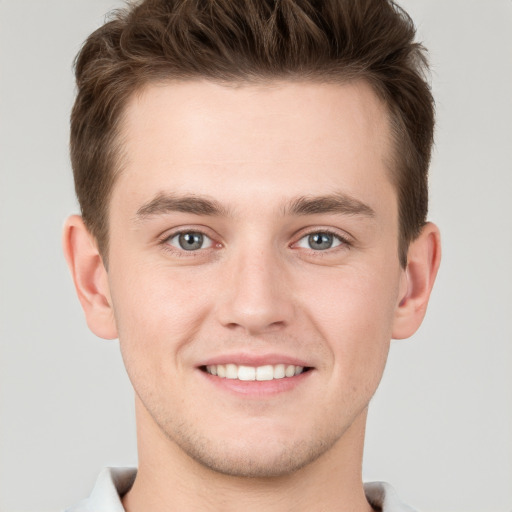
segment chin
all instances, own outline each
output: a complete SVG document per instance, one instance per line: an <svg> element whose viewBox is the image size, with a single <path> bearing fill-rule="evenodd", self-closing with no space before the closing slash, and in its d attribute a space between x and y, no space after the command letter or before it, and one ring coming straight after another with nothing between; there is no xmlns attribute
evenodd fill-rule
<svg viewBox="0 0 512 512"><path fill-rule="evenodd" d="M221 441L202 438L198 436L173 436L173 441L192 459L203 467L220 474L241 478L271 478L284 477L292 474L316 460L332 448L340 436L331 433L321 438L311 435L303 439L281 439L269 436L264 440L251 438L247 439L234 439Z"/></svg>
<svg viewBox="0 0 512 512"><path fill-rule="evenodd" d="M204 467L221 474L241 478L257 478L261 479L270 478L284 477L294 473L315 460L321 456L327 449L309 451L283 448L279 453L249 453L257 450L251 450L246 453L231 456L219 453L215 454L209 453L188 453L192 458Z"/></svg>

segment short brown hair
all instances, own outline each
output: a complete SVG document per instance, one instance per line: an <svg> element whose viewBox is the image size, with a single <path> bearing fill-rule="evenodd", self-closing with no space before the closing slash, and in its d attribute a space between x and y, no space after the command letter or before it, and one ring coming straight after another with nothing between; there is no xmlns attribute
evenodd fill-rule
<svg viewBox="0 0 512 512"><path fill-rule="evenodd" d="M112 188L119 170L120 142L118 137L120 121L128 98L147 83L169 79L182 80L204 78L221 82L248 82L277 79L344 82L359 79L366 80L387 104L395 147L391 176L397 191L400 223L399 255L401 264L405 266L408 245L419 233L426 220L428 201L427 176L433 139L434 119L434 103L424 72L427 68L424 48L415 41L415 28L409 16L391 0L146 0L129 8L114 12L110 20L88 37L76 59L75 68L78 91L71 118L71 156L76 190L85 224L96 239L104 260L108 257L108 207Z"/></svg>

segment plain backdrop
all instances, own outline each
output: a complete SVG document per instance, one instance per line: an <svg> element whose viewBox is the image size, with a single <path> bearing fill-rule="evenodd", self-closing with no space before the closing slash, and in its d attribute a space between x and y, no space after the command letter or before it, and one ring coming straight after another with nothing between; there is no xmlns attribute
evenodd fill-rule
<svg viewBox="0 0 512 512"><path fill-rule="evenodd" d="M385 376L370 410L363 478L390 481L404 500L425 512L512 511L512 0L401 0L418 26L418 36L430 50L433 86L438 116L436 144L431 171L431 220L437 222L443 233L444 258L425 323L413 339L393 343ZM102 466L137 464L132 391L121 362L117 342L99 340L88 331L61 252L61 228L66 215L77 211L68 156L68 120L74 94L72 61L85 37L102 23L106 12L123 4L116 0L0 0L0 510L4 512L55 512L87 496Z"/></svg>

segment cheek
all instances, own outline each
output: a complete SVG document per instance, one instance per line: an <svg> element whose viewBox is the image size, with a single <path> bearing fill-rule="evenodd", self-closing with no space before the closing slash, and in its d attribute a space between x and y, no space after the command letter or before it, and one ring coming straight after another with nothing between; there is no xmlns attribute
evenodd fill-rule
<svg viewBox="0 0 512 512"><path fill-rule="evenodd" d="M330 271L327 276L311 275L301 275L301 296L306 307L314 311L311 316L319 319L323 325L331 326L339 324L340 334L359 333L391 332L391 328L398 290L399 274L396 270L387 271L383 268L377 268L369 266L360 269L348 268L341 268L336 272Z"/></svg>
<svg viewBox="0 0 512 512"><path fill-rule="evenodd" d="M147 265L140 270L112 276L111 289L115 315L123 356L138 366L149 366L154 372L170 357L176 357L181 351L194 337L208 310L208 295L197 277L192 274L186 277L161 266L151 268ZM126 279L124 275L131 275L130 279Z"/></svg>
<svg viewBox="0 0 512 512"><path fill-rule="evenodd" d="M397 272L386 273L369 268L359 272L352 269L340 269L339 274L323 281L324 285L321 289L311 283L308 303L309 317L315 319L316 327L327 342L332 354L332 361L336 368L332 377L341 379L352 387L364 386L373 388L378 384L386 362L391 336L398 284Z"/></svg>

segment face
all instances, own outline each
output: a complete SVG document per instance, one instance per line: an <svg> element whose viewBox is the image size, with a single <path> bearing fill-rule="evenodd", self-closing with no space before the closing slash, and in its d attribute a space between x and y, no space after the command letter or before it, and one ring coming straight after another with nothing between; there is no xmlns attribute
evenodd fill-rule
<svg viewBox="0 0 512 512"><path fill-rule="evenodd" d="M398 223L396 194L389 177L390 137L385 108L366 84L270 83L266 85L223 86L201 81L150 86L130 101L123 122L124 164L113 192L110 208L110 243L108 281L123 357L146 421L172 444L203 465L231 475L266 476L288 474L338 446L352 425L362 417L383 373L404 274L398 262Z"/></svg>

